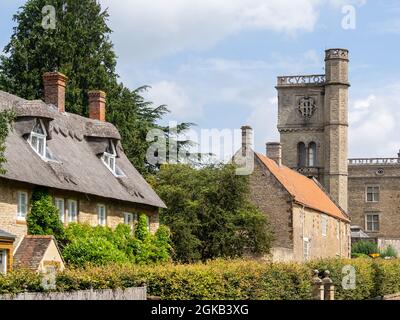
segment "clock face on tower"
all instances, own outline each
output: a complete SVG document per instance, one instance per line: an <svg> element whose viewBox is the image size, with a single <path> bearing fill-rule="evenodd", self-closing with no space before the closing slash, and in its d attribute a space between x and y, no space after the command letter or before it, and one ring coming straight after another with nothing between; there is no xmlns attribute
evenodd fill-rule
<svg viewBox="0 0 400 320"><path fill-rule="evenodd" d="M299 99L298 105L298 109L300 113L304 119L306 121L310 120L314 113L316 109L316 107L315 100L311 97L307 97L307 96Z"/></svg>

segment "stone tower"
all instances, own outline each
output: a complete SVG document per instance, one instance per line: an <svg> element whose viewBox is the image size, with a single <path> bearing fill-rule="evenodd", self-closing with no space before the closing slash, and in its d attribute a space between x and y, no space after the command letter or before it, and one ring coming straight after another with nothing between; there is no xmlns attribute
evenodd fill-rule
<svg viewBox="0 0 400 320"><path fill-rule="evenodd" d="M317 178L320 182L343 209L347 211L347 154L348 140L347 136L348 122L348 90L349 86L348 77L348 49L330 49L325 51L325 74L317 75L306 75L278 77L277 89L278 93L278 127L282 148L282 163L287 166L307 176Z"/></svg>

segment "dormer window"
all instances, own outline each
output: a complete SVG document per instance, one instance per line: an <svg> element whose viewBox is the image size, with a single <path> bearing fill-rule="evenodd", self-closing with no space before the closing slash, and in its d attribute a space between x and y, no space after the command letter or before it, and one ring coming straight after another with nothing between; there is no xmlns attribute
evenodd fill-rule
<svg viewBox="0 0 400 320"><path fill-rule="evenodd" d="M124 175L124 174L120 168L116 165L116 158L117 156L115 144L111 139L110 139L109 138L107 147L105 151L102 156L102 160L103 162L110 171L117 177L125 176Z"/></svg>
<svg viewBox="0 0 400 320"><path fill-rule="evenodd" d="M115 171L116 165L115 166L116 159L116 152L114 144L111 140L109 140L107 148L102 157L102 159L105 165L115 174L116 169Z"/></svg>
<svg viewBox="0 0 400 320"><path fill-rule="evenodd" d="M35 151L37 153L43 158L46 158L46 136L47 138L46 132L44 128L42 120L38 119L30 135L29 142L31 146Z"/></svg>

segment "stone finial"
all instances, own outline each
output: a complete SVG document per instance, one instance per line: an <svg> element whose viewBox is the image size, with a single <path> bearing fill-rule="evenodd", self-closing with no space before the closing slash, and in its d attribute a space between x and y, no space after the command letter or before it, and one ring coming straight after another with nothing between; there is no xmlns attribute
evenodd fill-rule
<svg viewBox="0 0 400 320"><path fill-rule="evenodd" d="M60 112L65 112L65 98L66 82L68 78L64 74L57 72L47 72L43 75L44 93L44 101L48 104L52 104L56 106Z"/></svg>
<svg viewBox="0 0 400 320"><path fill-rule="evenodd" d="M89 100L89 118L100 121L105 122L106 104L106 93L102 91L98 90L95 90L88 92Z"/></svg>

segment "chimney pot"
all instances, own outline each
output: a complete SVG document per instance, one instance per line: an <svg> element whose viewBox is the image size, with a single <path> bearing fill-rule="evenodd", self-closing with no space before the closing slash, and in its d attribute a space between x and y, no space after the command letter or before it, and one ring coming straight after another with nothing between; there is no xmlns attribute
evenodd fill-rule
<svg viewBox="0 0 400 320"><path fill-rule="evenodd" d="M241 127L242 133L242 155L245 156L246 156L248 150L251 150L252 146L253 138L253 129L249 126L246 125Z"/></svg>
<svg viewBox="0 0 400 320"><path fill-rule="evenodd" d="M282 148L281 143L277 142L271 142L266 144L266 153L267 157L276 162L278 166L281 166L282 164Z"/></svg>
<svg viewBox="0 0 400 320"><path fill-rule="evenodd" d="M44 97L45 103L50 104L57 106L59 112L65 112L65 94L66 82L68 78L64 74L57 72L47 72L43 75L44 91Z"/></svg>
<svg viewBox="0 0 400 320"><path fill-rule="evenodd" d="M98 120L104 122L106 121L105 117L106 109L106 93L102 91L98 90L94 90L89 92L88 91L89 101L89 118L96 120Z"/></svg>

